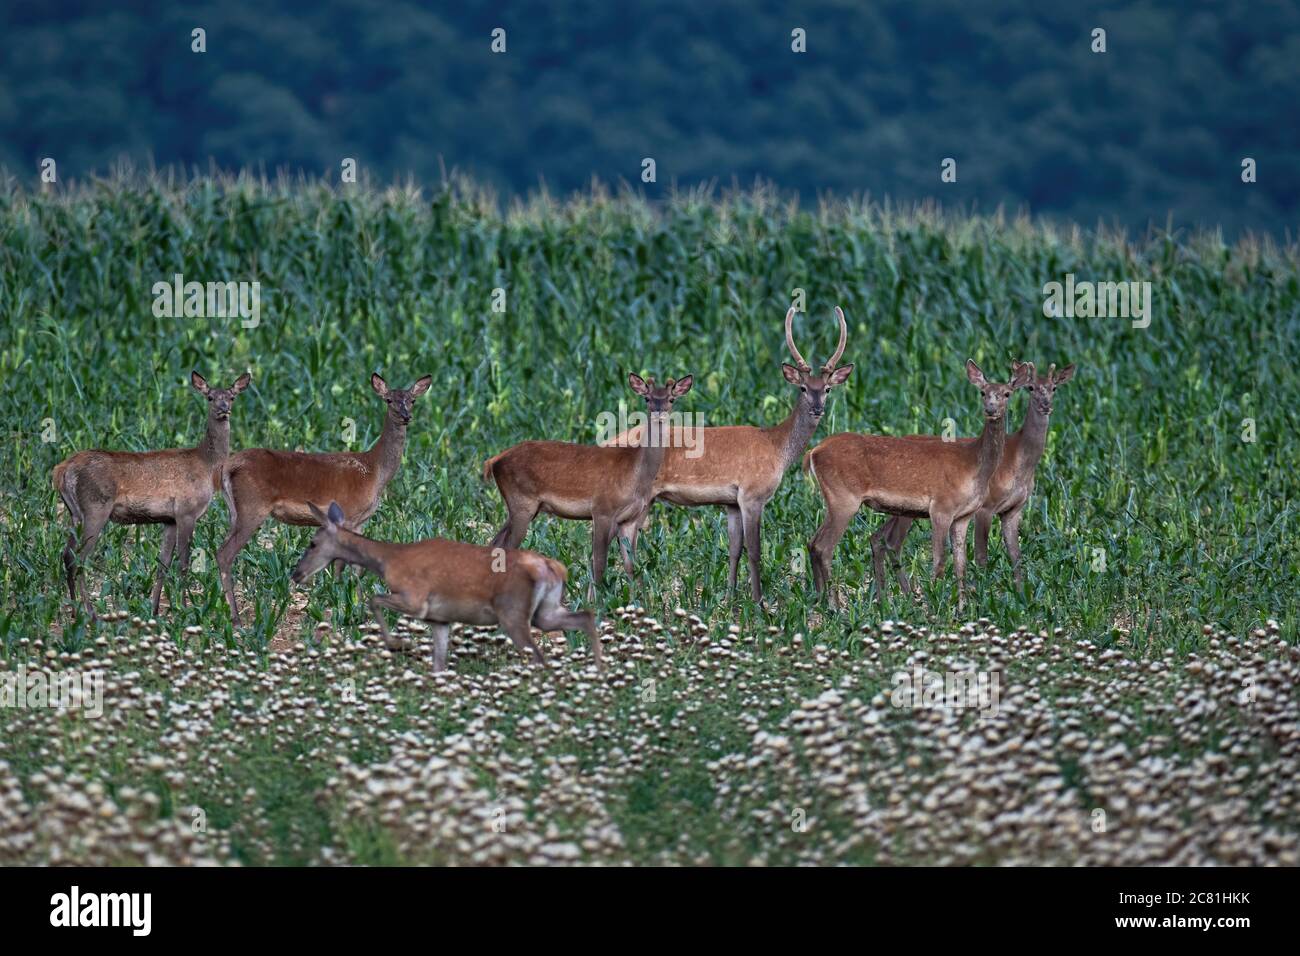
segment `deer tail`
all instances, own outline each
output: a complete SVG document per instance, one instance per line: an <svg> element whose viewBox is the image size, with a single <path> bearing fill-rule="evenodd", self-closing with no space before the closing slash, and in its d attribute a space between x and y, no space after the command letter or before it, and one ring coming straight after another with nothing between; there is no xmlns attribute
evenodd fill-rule
<svg viewBox="0 0 1300 956"><path fill-rule="evenodd" d="M805 473L810 473L812 466L812 457L814 449L808 451L803 455L802 462L802 471Z"/></svg>
<svg viewBox="0 0 1300 956"><path fill-rule="evenodd" d="M54 467L52 474L52 483L76 525L80 525L83 520L83 515L76 497L76 472L69 473L69 466L71 459L66 459Z"/></svg>
<svg viewBox="0 0 1300 956"><path fill-rule="evenodd" d="M483 482L491 482L494 478L494 469L496 462L502 458L505 453L503 452L491 457L484 462L481 477Z"/></svg>
<svg viewBox="0 0 1300 956"><path fill-rule="evenodd" d="M558 560L551 558L545 558L546 562L549 569L558 579L561 584L567 582L568 575L566 566Z"/></svg>

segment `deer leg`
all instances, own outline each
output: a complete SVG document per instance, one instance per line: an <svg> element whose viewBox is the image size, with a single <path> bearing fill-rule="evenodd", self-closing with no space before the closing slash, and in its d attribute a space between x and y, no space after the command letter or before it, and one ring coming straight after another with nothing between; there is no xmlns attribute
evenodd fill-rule
<svg viewBox="0 0 1300 956"><path fill-rule="evenodd" d="M963 610L965 603L965 575L967 563L966 542L967 531L971 518L966 518L954 522L951 529L954 566L957 583L958 599L958 611Z"/></svg>
<svg viewBox="0 0 1300 956"><path fill-rule="evenodd" d="M557 600L552 600L543 603L534 614L534 623L542 630L584 631L590 641L595 665L598 671L604 671L602 643L596 626L595 615L589 611L574 611L567 608Z"/></svg>
<svg viewBox="0 0 1300 956"><path fill-rule="evenodd" d="M434 673L440 673L445 671L448 651L449 637L449 624L445 622L431 622L434 642Z"/></svg>
<svg viewBox="0 0 1300 956"><path fill-rule="evenodd" d="M913 519L901 516L895 516L888 522L890 530L886 537L886 543L889 550L888 556L895 571L898 582L904 593L912 593L912 586L904 568L901 558L902 547L913 523Z"/></svg>
<svg viewBox="0 0 1300 956"><path fill-rule="evenodd" d="M80 530L80 542L74 557L75 576L79 581L82 603L86 613L90 619L97 620L98 616L93 609L89 598L84 565L85 560L92 552L103 529L109 521L112 509L112 502L107 502L102 506L83 511L83 520Z"/></svg>
<svg viewBox="0 0 1300 956"><path fill-rule="evenodd" d="M728 587L731 592L735 591L737 580L738 568L743 546L743 522L741 512L738 506L726 505L726 511L728 534L728 549L729 558Z"/></svg>
<svg viewBox="0 0 1300 956"><path fill-rule="evenodd" d="M217 558L223 588L231 613L232 623L236 628L241 625L231 569L238 554L269 516L269 511L255 511L242 509L237 512L236 522L218 551Z"/></svg>
<svg viewBox="0 0 1300 956"><path fill-rule="evenodd" d="M747 503L741 506L742 521L745 544L748 557L751 591L754 602L762 606L763 599L761 577L761 519L765 501L757 504Z"/></svg>
<svg viewBox="0 0 1300 956"><path fill-rule="evenodd" d="M991 526L992 514L982 509L975 515L974 552L976 564L982 568L987 565L988 557L988 544Z"/></svg>
<svg viewBox="0 0 1300 956"><path fill-rule="evenodd" d="M525 538L529 526L539 509L540 503L536 501L513 500L507 499L506 503L508 512L507 520L491 542L491 547L518 548Z"/></svg>
<svg viewBox="0 0 1300 956"><path fill-rule="evenodd" d="M829 605L833 608L838 604L830 584L830 573L833 554L840 540L857 510L856 502L851 508L842 502L832 505L828 500L827 507L827 516L809 544L809 550L813 560L815 581L820 578L819 590L827 597Z"/></svg>
<svg viewBox="0 0 1300 956"><path fill-rule="evenodd" d="M159 612L162 592L166 574L170 566L177 539L178 530L175 522L164 524L163 537L156 580L151 597L152 615L156 617Z"/></svg>
<svg viewBox="0 0 1300 956"><path fill-rule="evenodd" d="M499 624L518 650L529 655L535 664L544 664L544 657L532 638L528 605L531 601L531 591L524 599L508 594L500 596L494 604Z"/></svg>
<svg viewBox="0 0 1300 956"><path fill-rule="evenodd" d="M1019 529L1024 505L1001 518L1001 529L1004 543L1013 565L1013 575L1016 586L1021 587L1024 582L1024 573L1021 564L1021 552L1019 542Z"/></svg>
<svg viewBox="0 0 1300 956"><path fill-rule="evenodd" d="M877 599L883 603L886 584L884 563L886 550L888 551L887 540L891 529L888 520L870 536L870 541L877 594Z"/></svg>
<svg viewBox="0 0 1300 956"><path fill-rule="evenodd" d="M77 560L74 548L78 539L77 530L69 532L62 556L70 598L74 606L77 602L76 583Z"/></svg>
<svg viewBox="0 0 1300 956"><path fill-rule="evenodd" d="M393 594L374 594L369 598L368 605L372 614L380 628L381 639L386 647L391 650L402 650L410 646L402 639L393 637L389 631L384 613L384 609L390 609L399 614L403 613L405 604Z"/></svg>
<svg viewBox="0 0 1300 956"><path fill-rule="evenodd" d="M182 605L188 602L189 598L187 586L194 529L197 518L183 517L177 521L177 546L180 565L179 573Z"/></svg>
<svg viewBox="0 0 1300 956"><path fill-rule="evenodd" d="M612 520L605 516L593 516L592 525L592 580L591 599L594 600L594 588L603 583L609 549L615 530Z"/></svg>
<svg viewBox="0 0 1300 956"><path fill-rule="evenodd" d="M945 568L947 540L952 521L951 517L947 515L941 515L931 512L932 534L932 577L936 580L942 577Z"/></svg>
<svg viewBox="0 0 1300 956"><path fill-rule="evenodd" d="M631 580L635 581L635 557L640 518L640 513L631 520L620 525L618 529L618 538L626 573Z"/></svg>

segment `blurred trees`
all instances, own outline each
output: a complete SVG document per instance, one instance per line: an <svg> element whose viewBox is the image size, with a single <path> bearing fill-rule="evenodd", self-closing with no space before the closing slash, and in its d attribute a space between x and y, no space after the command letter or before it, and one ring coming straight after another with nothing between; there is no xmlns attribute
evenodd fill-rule
<svg viewBox="0 0 1300 956"><path fill-rule="evenodd" d="M64 179L104 170L121 156L144 162L299 170L336 177L344 155L381 182L412 175L435 183L443 162L510 193L540 185L562 193L597 179L638 183L642 157L656 158L658 189L707 181L748 184L759 176L811 198L825 191L941 201L988 210L999 204L1091 223L1101 219L1142 229L1148 222L1209 223L1281 233L1297 223L1300 158L1300 6L1228 0L1209 10L1167 0L1029 5L1001 0L810 0L793 8L765 0L573 2L463 0L440 9L392 0L289 0L274 4L227 0L183 11L158 0L107 13L96 2L35 3L16 0L0 11L0 165L33 180L40 157L54 156ZM1259 182L1242 185L1239 164L1246 155L1258 160ZM939 183L940 160L951 155L959 164L956 184ZM807 54L791 53L791 30L807 31ZM1107 53L1090 51L1092 28L1106 29ZM191 53L191 29L206 30L207 53ZM506 29L507 53L490 52L493 28Z"/></svg>

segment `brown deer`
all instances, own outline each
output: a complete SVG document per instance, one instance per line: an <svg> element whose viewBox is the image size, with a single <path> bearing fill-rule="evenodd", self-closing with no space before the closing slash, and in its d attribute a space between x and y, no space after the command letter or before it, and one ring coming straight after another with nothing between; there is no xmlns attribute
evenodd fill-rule
<svg viewBox="0 0 1300 956"><path fill-rule="evenodd" d="M993 516L999 517L1003 539L1013 565L1013 577L1018 586L1023 583L1023 569L1020 562L1019 530L1022 513L1034 489L1036 468L1043 455L1055 389L1071 379L1076 371L1072 363L1058 373L1053 363L1045 376L1037 374L1032 363L1027 363L1032 378L1024 387L1031 392L1030 403L1021 429L1007 437L1002 461L991 479L986 497L974 520L974 551L976 563L982 567L987 564L988 542ZM914 519L896 515L887 521L882 531L903 589L910 590L910 585L899 561L902 545ZM908 436L924 441L941 441L936 436ZM1012 374L1019 373L1023 363L1015 362ZM964 438L959 442L970 443L976 439Z"/></svg>
<svg viewBox="0 0 1300 956"><path fill-rule="evenodd" d="M974 362L967 360L967 378L981 390L985 424L981 436L971 443L918 441L908 437L842 433L829 437L805 456L803 467L814 475L826 503L827 516L809 545L816 590L830 594L829 582L832 553L848 525L863 503L881 513L912 518L929 517L932 527L932 574L937 580L944 570L947 540L951 530L959 605L964 607L967 526L985 499L990 481L1001 460L1006 440L1005 415L1009 398L1029 379L1031 368L1024 365L1010 384L989 382ZM878 531L871 539L878 580L883 577L883 535Z"/></svg>
<svg viewBox="0 0 1300 956"><path fill-rule="evenodd" d="M795 310L792 306L785 318L785 342L797 365L782 364L784 379L799 390L797 401L785 420L773 427L727 426L701 428L695 447L673 437L654 486L654 499L681 506L720 506L726 509L729 545L729 589L735 590L742 543L748 553L751 590L754 602L762 604L761 561L761 518L766 504L776 492L787 469L800 458L824 414L829 390L847 381L854 365L837 366L847 343L847 324L841 308L835 308L840 334L835 352L816 375L796 348L791 331ZM619 527L625 555L635 552L636 534L646 518L645 513ZM607 444L620 445L639 441L639 428L633 428L609 440Z"/></svg>
<svg viewBox="0 0 1300 956"><path fill-rule="evenodd" d="M229 419L234 398L249 385L250 375L242 374L229 389L212 388L197 371L191 373L191 385L208 400L208 417L204 437L196 447L143 452L91 450L78 452L56 465L52 472L52 482L74 522L62 556L73 606L77 604L77 579L81 576L81 599L88 617L97 618L88 596L80 563L91 553L108 521L124 524L164 524L163 541L157 578L151 597L152 613L158 615L165 576L178 549L182 586L188 573L193 530L213 498L222 465L229 455L230 433Z"/></svg>
<svg viewBox="0 0 1300 956"><path fill-rule="evenodd" d="M602 646L593 612L572 611L565 606L562 595L568 572L563 564L532 551L494 548L438 538L409 543L387 543L366 538L350 530L351 523L336 501L331 503L326 514L308 502L313 518L320 528L290 575L295 583L302 584L328 563L336 560L359 566L381 576L390 593L373 595L369 603L387 647L403 646L390 635L384 616L385 609L433 623L435 673L445 670L450 624L456 622L479 626L500 626L520 651L529 654L534 663L543 663L543 656L531 636L531 625L543 630L583 630L589 638L597 670L603 670Z"/></svg>
<svg viewBox="0 0 1300 956"><path fill-rule="evenodd" d="M629 447L606 447L550 441L525 441L485 461L482 472L484 482L494 479L509 511L506 521L492 541L492 547L517 548L522 542L532 520L540 512L571 519L592 521L592 581L589 594L603 581L609 547L619 526L637 519L649 504L656 475L665 457L669 415L675 401L690 391L694 380L691 375L659 385L630 373L629 386L645 400L649 419L644 439ZM624 565L630 578L635 573L632 556L624 551Z"/></svg>
<svg viewBox="0 0 1300 956"><path fill-rule="evenodd" d="M309 503L330 500L342 502L352 530L358 530L377 508L385 488L399 469L415 400L429 388L433 377L425 375L407 390L389 388L381 376L372 373L371 386L388 407L383 430L375 445L363 452L313 453L268 450L263 448L246 449L231 455L221 473L221 488L229 512L230 532L216 555L224 591L236 628L240 622L231 569L238 554L268 517L289 525L312 526L318 523Z"/></svg>

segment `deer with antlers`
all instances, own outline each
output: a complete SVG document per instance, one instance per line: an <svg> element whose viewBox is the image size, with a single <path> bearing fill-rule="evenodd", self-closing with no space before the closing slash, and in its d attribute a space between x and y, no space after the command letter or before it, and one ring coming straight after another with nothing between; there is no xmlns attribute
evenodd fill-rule
<svg viewBox="0 0 1300 956"><path fill-rule="evenodd" d="M450 623L501 627L518 650L529 655L534 663L543 663L543 655L531 637L531 626L544 630L582 630L591 642L596 669L603 670L602 648L594 613L568 610L562 596L568 571L562 563L528 550L502 549L437 538L405 544L374 541L354 532L338 503L333 501L325 513L310 502L308 506L319 528L291 574L293 582L303 584L328 563L340 561L361 567L380 576L391 593L373 595L369 602L385 644L392 649L403 645L391 636L383 615L386 609L433 623L435 673L446 669Z"/></svg>
<svg viewBox="0 0 1300 956"><path fill-rule="evenodd" d="M483 481L495 481L509 511L506 521L492 541L493 548L516 548L522 543L532 519L540 512L564 518L592 521L592 581L589 595L603 581L609 548L618 527L639 517L650 501L655 478L665 457L669 416L674 402L692 389L692 375L658 385L635 374L629 374L629 386L646 401L648 427L634 446L606 447L551 441L525 441L487 460L482 467ZM624 565L630 578L635 572L631 554L624 552Z"/></svg>
<svg viewBox="0 0 1300 956"><path fill-rule="evenodd" d="M1013 378L1027 368L1031 379L1022 386L1031 393L1029 408L1020 429L1007 437L1003 457L990 482L985 500L974 519L974 551L976 564L982 567L987 564L989 534L993 516L999 517L1003 541L1012 562L1014 579L1018 586L1023 583L1023 570L1020 560L1019 530L1022 513L1034 489L1036 468L1044 452L1055 389L1073 377L1076 368L1072 363L1058 372L1053 362L1046 375L1038 375L1033 363L1013 362ZM911 517L896 516L887 521L881 533L892 557L900 584L906 592L910 589L910 584L899 560L903 543L913 522ZM932 442L942 440L934 436L910 436L918 440ZM965 444L973 443L975 439L966 438L958 440ZM883 589L883 581L878 579L878 586Z"/></svg>
<svg viewBox="0 0 1300 956"><path fill-rule="evenodd" d="M62 556L73 606L78 602L77 583L81 577L81 601L89 618L96 618L86 590L81 562L91 553L108 521L123 524L163 524L164 530L157 579L151 596L152 614L158 614L165 577L175 553L179 552L182 585L188 572L194 526L209 506L230 447L229 419L235 397L249 385L251 376L245 372L229 389L212 388L197 371L191 373L191 385L208 400L208 417L204 437L196 447L143 452L91 450L78 452L54 466L52 481L74 524Z"/></svg>
<svg viewBox="0 0 1300 956"><path fill-rule="evenodd" d="M399 469L415 400L430 388L432 376L424 376L407 390L389 388L381 375L371 374L371 387L388 407L382 434L371 448L363 452L315 453L281 451L259 448L243 450L229 457L221 473L221 487L230 517L230 532L216 555L222 582L234 626L241 626L231 570L236 556L269 517L288 525L313 526L318 524L311 502L339 501L347 512L350 530L358 530L377 508L385 488Z"/></svg>
<svg viewBox="0 0 1300 956"><path fill-rule="evenodd" d="M831 358L815 373L794 345L792 326L795 310L792 306L785 317L785 341L796 365L782 364L784 379L800 391L794 406L784 421L772 427L725 426L701 428L695 445L696 455L690 454L686 441L671 440L653 490L653 499L681 506L720 506L726 509L729 547L729 589L735 589L742 546L747 551L752 598L762 604L761 559L761 521L764 508L778 488L787 469L800 458L824 414L830 389L847 381L854 365L838 365L847 344L847 322L840 307L834 309L839 325L839 342ZM618 529L625 553L634 552L638 530L647 517L644 512ZM611 445L631 444L639 440L639 426L608 440Z"/></svg>
<svg viewBox="0 0 1300 956"><path fill-rule="evenodd" d="M813 473L826 504L827 516L808 546L813 568L815 587L835 602L829 586L831 557L847 526L862 505L891 516L930 519L932 535L932 574L937 580L943 573L950 530L960 606L964 606L966 561L965 540L968 525L985 500L990 482L1001 461L1006 441L1005 416L1009 398L1029 379L1030 367L1022 367L1009 384L988 381L974 361L967 360L967 379L981 390L984 427L980 437L969 444L952 441L919 441L910 437L841 433L827 438L805 456L804 469ZM883 528L871 540L878 581L883 580Z"/></svg>

